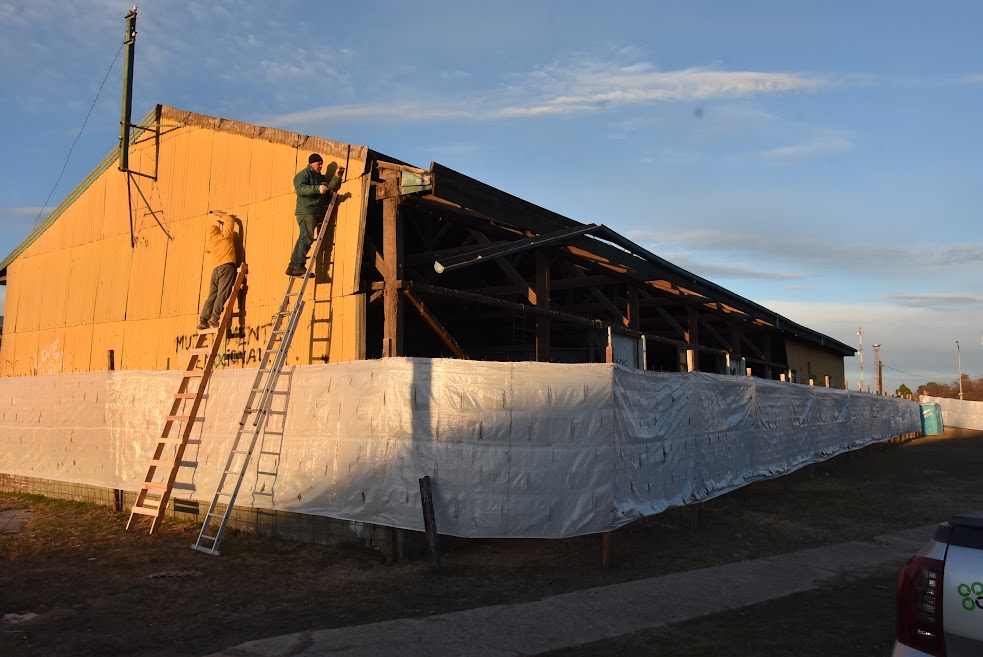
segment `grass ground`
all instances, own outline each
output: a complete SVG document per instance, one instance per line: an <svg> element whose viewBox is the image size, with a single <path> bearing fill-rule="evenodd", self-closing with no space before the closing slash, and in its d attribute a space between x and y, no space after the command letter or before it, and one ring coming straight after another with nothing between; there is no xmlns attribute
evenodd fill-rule
<svg viewBox="0 0 983 657"><path fill-rule="evenodd" d="M200 656L252 639L298 631L433 614L486 605L533 600L568 591L874 536L899 529L933 523L960 511L983 508L983 495L978 474L983 466L983 433L954 430L946 434L843 456L776 481L763 482L700 505L701 527L693 531L689 509L674 510L628 526L613 534L613 567L601 568L601 540L596 536L562 540L469 541L444 539L443 570L434 572L425 558L388 565L379 553L350 546L323 546L272 540L234 532L223 539L223 557L209 557L188 549L197 534L196 526L169 520L156 535L123 531L128 514L113 514L108 508L0 492L0 509L31 508L36 516L18 535L0 536L0 613L38 613L34 620L0 628L0 652L4 657L81 655ZM817 603L806 601L798 612L795 597L671 627L650 636L626 638L622 653L611 652L611 644L568 655L655 654L659 645L670 645L676 655L818 654L769 645L735 652L749 634L777 639L828 632L849 643L856 610L820 603L830 616L817 617ZM891 613L894 573L884 573L871 585L844 581L874 596L868 604L881 620L860 623L884 646L891 644ZM859 592L845 587L835 599L861 600ZM779 623L767 604L782 612ZM767 632L752 629L758 621Z"/></svg>

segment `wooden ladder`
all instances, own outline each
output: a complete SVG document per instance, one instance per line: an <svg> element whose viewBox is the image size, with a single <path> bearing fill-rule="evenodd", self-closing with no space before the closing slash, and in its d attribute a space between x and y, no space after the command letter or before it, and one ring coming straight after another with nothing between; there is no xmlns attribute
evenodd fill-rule
<svg viewBox="0 0 983 657"><path fill-rule="evenodd" d="M153 533L165 511L189 440L196 421L200 405L216 360L217 353L232 319L239 292L245 283L247 266L244 262L239 269L218 327L199 330L193 340L188 364L175 395L153 454L148 463L148 469L126 526L128 531L138 516L150 516L152 520L149 533ZM192 385L196 380L198 384L192 390ZM211 345L206 345L212 335Z"/></svg>

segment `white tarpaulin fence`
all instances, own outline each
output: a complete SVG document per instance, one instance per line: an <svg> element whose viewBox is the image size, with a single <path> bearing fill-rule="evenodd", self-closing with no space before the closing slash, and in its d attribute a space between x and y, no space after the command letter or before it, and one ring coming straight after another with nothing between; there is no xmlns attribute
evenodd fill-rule
<svg viewBox="0 0 983 657"><path fill-rule="evenodd" d="M267 448L279 452L272 498L254 494L255 456L236 504L422 530L418 479L426 474L432 478L437 525L440 533L468 537L562 537L606 531L670 507L712 498L754 480L776 476L861 446L920 430L919 404L901 399L743 377L638 371L607 364L512 363L397 358L286 369L281 378L277 433L268 437ZM0 473L137 491L182 374L178 372L125 371L0 379ZM187 450L174 496L210 502L255 373L248 370L214 372L192 443Z"/></svg>
<svg viewBox="0 0 983 657"><path fill-rule="evenodd" d="M921 396L921 401L925 403L932 403L941 405L943 422L946 427L955 427L978 430L983 430L983 403L976 401L972 401L925 396Z"/></svg>

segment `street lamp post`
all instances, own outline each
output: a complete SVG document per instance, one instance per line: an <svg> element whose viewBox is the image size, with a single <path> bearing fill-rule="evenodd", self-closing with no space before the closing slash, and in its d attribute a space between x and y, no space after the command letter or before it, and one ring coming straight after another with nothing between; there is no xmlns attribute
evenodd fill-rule
<svg viewBox="0 0 983 657"><path fill-rule="evenodd" d="M963 401L963 386L961 364L961 356L959 342L957 339L956 343L957 351L957 359L959 375L959 399Z"/></svg>

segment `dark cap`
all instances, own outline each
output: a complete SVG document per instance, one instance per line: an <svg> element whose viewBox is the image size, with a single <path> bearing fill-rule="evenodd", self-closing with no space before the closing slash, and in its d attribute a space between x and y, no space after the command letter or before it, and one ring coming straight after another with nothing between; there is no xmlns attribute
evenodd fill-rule
<svg viewBox="0 0 983 657"><path fill-rule="evenodd" d="M315 162L322 162L323 164L323 159L319 154L315 153L314 153L309 156L309 161L308 159L309 164L311 164Z"/></svg>

